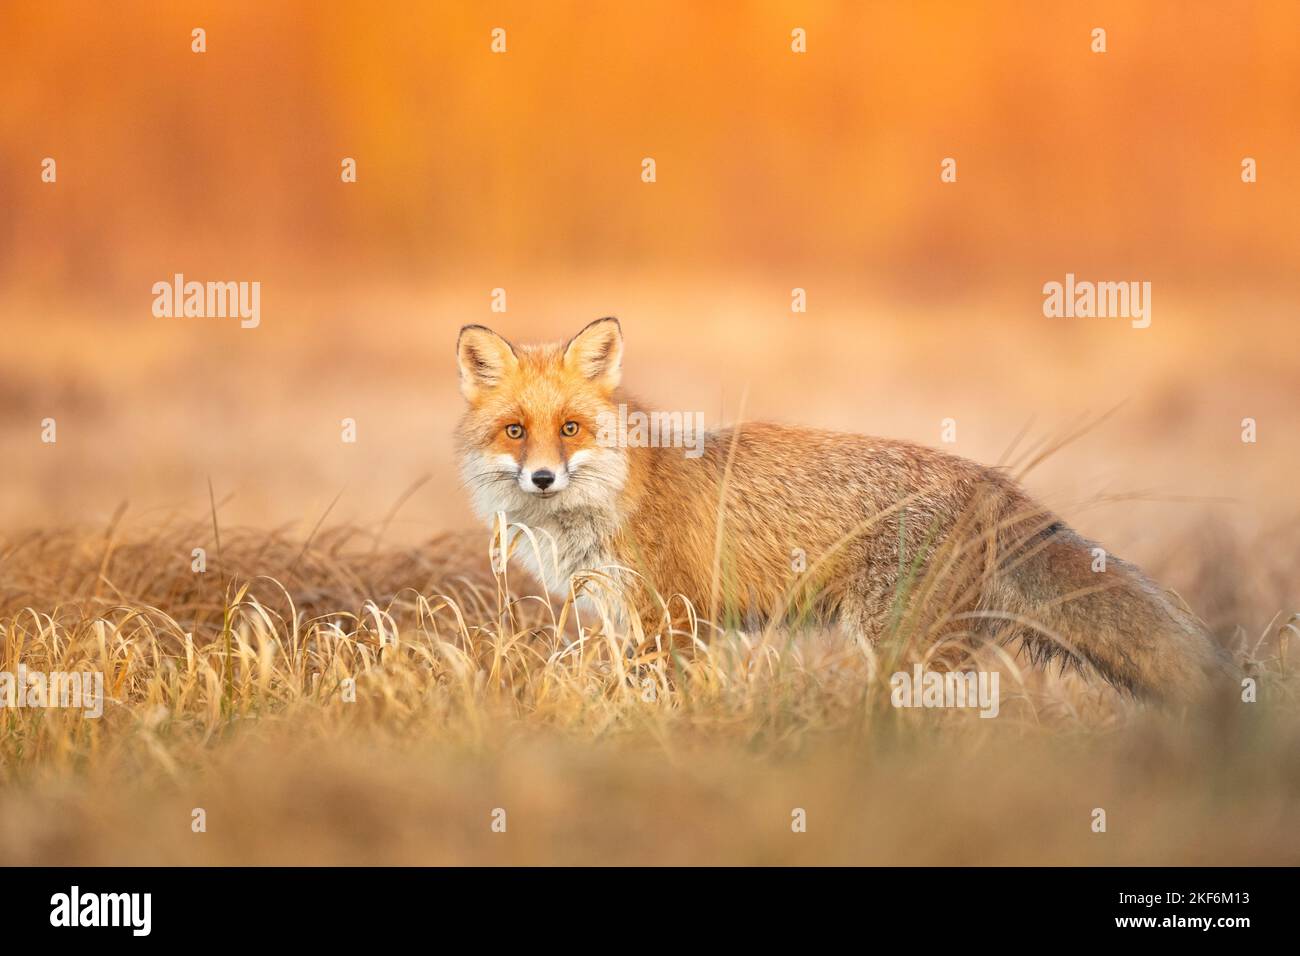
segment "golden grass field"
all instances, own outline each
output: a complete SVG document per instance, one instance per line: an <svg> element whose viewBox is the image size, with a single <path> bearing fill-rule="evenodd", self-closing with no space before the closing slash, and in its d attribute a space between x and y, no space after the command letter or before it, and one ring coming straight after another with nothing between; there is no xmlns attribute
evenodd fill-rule
<svg viewBox="0 0 1300 956"><path fill-rule="evenodd" d="M1160 0L634 3L82 2L0 3L0 669L101 669L110 689L104 716L0 708L0 863L582 863L1141 864L1300 863L1300 716L1295 613L1300 612L1295 210L1300 204L1296 3ZM766 419L941 445L941 422L955 421L954 454L1022 470L1026 489L1075 527L1177 592L1260 684L1257 704L1224 699L1190 713L1157 712L1071 674L1033 672L1012 650L974 652L1003 676L1000 717L893 709L884 690L889 671L928 651L913 631L866 651L837 633L699 633L669 662L534 598L517 568L497 579L457 478L450 437L461 408L452 349L461 324L487 323L512 340L558 339L613 313L626 336L624 385L649 406L703 411L709 424ZM1091 281L1151 281L1151 324L1044 316L1042 286L1070 273ZM179 272L196 281L260 282L261 323L153 316L150 289ZM489 48L496 27L509 28L508 53ZM508 290L508 312L489 311L496 288ZM940 181L943 159L957 160L958 181ZM1096 807L1108 810L1108 832L1091 832ZM791 831L793 809L807 810L807 833Z"/></svg>
<svg viewBox="0 0 1300 956"><path fill-rule="evenodd" d="M1299 847L1293 824L1300 781L1294 674L1283 644L1248 647L1267 705L1222 704L1182 717L1152 713L1071 677L1031 675L993 652L981 656L1006 679L999 718L891 708L884 676L896 668L893 648L862 651L834 634L760 640L732 634L680 655L670 680L652 650L630 664L599 634L566 644L551 609L527 600L512 605L487 577L468 575L475 536L444 538L423 549L373 552L357 530L321 533L308 548L284 537L226 529L219 566L203 577L166 568L197 530L181 525L155 535L33 535L4 541L6 666L106 672L111 702L101 721L59 711L5 713L0 835L6 863L220 864L741 863L750 864L1295 863ZM1109 833L1090 833L1090 814L1099 805L1109 813ZM207 833L189 832L194 807L207 811ZM796 806L810 817L806 834L789 830ZM489 829L495 808L507 811L507 833ZM356 702L343 702L340 681L356 678Z"/></svg>
<svg viewBox="0 0 1300 956"><path fill-rule="evenodd" d="M984 392L980 364L948 365L930 327L890 328L880 380L858 384L865 412L848 406L858 353L779 331L711 380L762 415L883 431L937 444L938 395L990 397L952 400L961 426L981 435L957 450L986 461L1051 452L1023 481L1074 523L1177 589L1261 684L1259 704L1226 700L1192 713L1156 712L1075 675L1037 672L1012 653L977 651L977 664L1003 674L1001 715L897 710L889 705L887 675L926 651L921 641L900 639L866 651L837 633L709 634L668 666L648 647L629 663L589 619L578 642L573 610L538 599L513 561L505 580L490 573L487 530L474 530L451 466L450 425L457 412L449 322L428 354L402 360L398 344L421 333L397 328L389 356L339 359L345 349L249 352L238 374L186 390L182 369L215 361L196 351L154 356L129 338L74 376L84 397L63 407L58 446L39 446L31 412L6 405L8 515L0 539L0 669L104 670L111 700L99 721L61 710L0 712L0 861L7 863L572 863L1137 864L1294 863L1300 860L1300 723L1294 660L1296 517L1287 474L1241 464L1237 425L1210 396L1189 410L1173 399L1123 404L1119 388L1097 402L1086 383L1133 357L1079 340L1076 365L1057 365L1053 389L1023 354L1041 343L999 341L1004 361L1027 370ZM675 358L664 315L642 323L626 318L629 381L648 398L677 404L708 371L708 347ZM360 415L360 457L336 458L335 409L321 410L320 381L345 381L347 361L387 370L370 401L420 409L418 420ZM1140 392L1176 395L1209 357L1203 339L1165 334L1166 379ZM1256 374L1235 384L1265 422L1291 400L1287 380ZM829 380L821 389L783 384L778 372L797 350ZM24 407L69 402L32 373ZM111 438L134 456L128 469L102 446ZM890 391L917 395L910 411L879 398ZM1093 808L1108 810L1108 833L1090 832ZM191 571L192 548L209 551L206 573ZM808 811L807 833L791 832L792 809ZM207 811L207 833L190 832L193 808ZM196 441L187 423L208 415L212 426ZM507 810L507 833L491 831L494 809ZM20 382L39 359L8 363ZM356 679L356 702L340 699L345 677ZM1052 451L1081 418L1085 433ZM1278 458L1272 440L1244 450ZM968 332L953 318L947 334L960 343ZM1035 421L1001 408L1039 408ZM257 403L243 389L268 382Z"/></svg>

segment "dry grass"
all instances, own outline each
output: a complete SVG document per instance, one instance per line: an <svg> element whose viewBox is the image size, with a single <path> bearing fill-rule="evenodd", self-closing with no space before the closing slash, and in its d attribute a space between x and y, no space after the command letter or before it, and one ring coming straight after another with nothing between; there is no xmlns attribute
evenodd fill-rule
<svg viewBox="0 0 1300 956"><path fill-rule="evenodd" d="M1294 562L1300 543L1294 492L1293 338L1282 304L1241 335L1213 309L1180 318L1172 303L1148 337L1083 326L1014 328L912 309L848 308L793 325L751 287L670 287L651 272L601 285L587 274L534 291L554 312L503 330L529 339L568 335L575 319L619 311L628 319L630 385L653 404L725 414L749 384L748 416L935 442L938 421L960 418L959 455L995 463L1032 415L1031 437L1132 398L1118 415L1034 472L1029 489L1083 531L1177 589L1240 659L1257 661L1261 703L1187 715L1153 713L1073 676L1015 671L995 654L980 661L1004 672L1001 716L895 711L881 693L882 662L831 634L720 636L688 653L670 679L651 662L627 680L622 659L595 634L567 654L548 607L512 571L513 617L505 619L484 533L431 535L469 521L447 439L459 407L450 350L458 323L481 314L481 290L358 290L285 317L277 334L220 341L212 330L135 323L130 312L0 305L5 314L42 316L0 356L0 668L94 666L110 675L113 698L99 721L62 711L0 712L0 862L441 863L513 862L1082 863L1300 862L1297 679L1284 658L1285 621L1300 605ZM359 335L346 317L385 315L386 335ZM1237 424L1245 413L1260 418L1261 443L1242 445ZM59 418L59 445L41 445L37 426L46 414ZM357 446L338 442L342 416L362 423ZM219 548L203 477L218 486ZM1088 830L1092 808L1110 811L1106 836ZM808 833L790 832L791 808L809 810ZM508 833L490 832L494 807L508 809ZM208 811L208 833L190 832L192 808ZM390 509L422 474L434 476L399 509ZM191 572L192 548L208 549L208 572ZM357 679L357 702L340 701L341 678ZM643 700L642 678L656 680L655 701Z"/></svg>
<svg viewBox="0 0 1300 956"><path fill-rule="evenodd" d="M1260 705L1229 702L1187 715L1155 713L1076 677L1024 670L996 649L979 651L978 666L999 668L1004 680L1000 717L983 721L970 712L897 710L889 705L887 677L916 647L861 648L833 633L716 634L708 643L687 641L672 660L647 644L631 655L571 607L530 596L528 582L491 575L485 535L443 535L420 549L387 549L376 534L340 527L298 541L285 534L220 531L204 520L136 530L116 519L107 530L19 535L0 540L0 670L103 670L110 700L98 721L69 710L0 711L0 863L1157 863L1298 862L1300 841L1291 822L1300 802L1296 679L1285 658L1289 629L1276 623L1245 651L1261 680ZM1091 810L1108 810L1109 833L1090 832ZM191 571L191 548L209 548L207 572ZM808 833L791 833L791 811L808 811ZM191 833L191 810L207 811L207 833ZM491 832L493 809L507 810L507 833ZM355 703L344 700L347 679L355 679Z"/></svg>

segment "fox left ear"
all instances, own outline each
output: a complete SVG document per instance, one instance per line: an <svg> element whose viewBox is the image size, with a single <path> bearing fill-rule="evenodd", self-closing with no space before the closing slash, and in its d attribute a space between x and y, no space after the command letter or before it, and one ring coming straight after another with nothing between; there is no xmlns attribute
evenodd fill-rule
<svg viewBox="0 0 1300 956"><path fill-rule="evenodd" d="M566 344L563 360L565 367L575 371L610 390L616 388L621 380L621 364L623 345L620 324L616 318L608 317L591 322Z"/></svg>

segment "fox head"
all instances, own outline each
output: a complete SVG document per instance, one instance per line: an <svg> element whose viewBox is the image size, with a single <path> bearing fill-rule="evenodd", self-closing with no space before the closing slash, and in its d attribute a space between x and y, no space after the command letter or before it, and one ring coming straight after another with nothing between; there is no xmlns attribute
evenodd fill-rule
<svg viewBox="0 0 1300 956"><path fill-rule="evenodd" d="M490 522L497 511L505 511L511 520L535 520L555 511L579 508L611 509L627 478L627 450L599 440L603 416L618 414L615 395L621 379L622 337L618 319L606 318L590 323L566 343L518 347L481 324L461 328L457 345L460 387L468 406L457 433L462 475L481 518Z"/></svg>

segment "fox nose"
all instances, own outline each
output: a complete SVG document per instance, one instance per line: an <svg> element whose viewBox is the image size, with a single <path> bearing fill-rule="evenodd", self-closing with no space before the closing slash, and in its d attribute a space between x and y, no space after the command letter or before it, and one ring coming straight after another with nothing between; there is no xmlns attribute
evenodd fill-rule
<svg viewBox="0 0 1300 956"><path fill-rule="evenodd" d="M546 469L541 469L533 472L531 476L532 483L539 489L544 491L554 483L556 475L551 471Z"/></svg>

